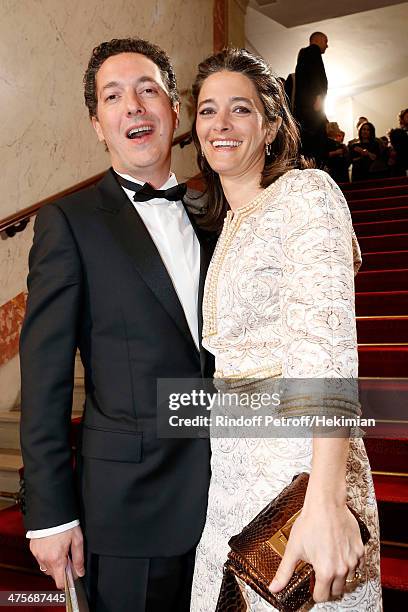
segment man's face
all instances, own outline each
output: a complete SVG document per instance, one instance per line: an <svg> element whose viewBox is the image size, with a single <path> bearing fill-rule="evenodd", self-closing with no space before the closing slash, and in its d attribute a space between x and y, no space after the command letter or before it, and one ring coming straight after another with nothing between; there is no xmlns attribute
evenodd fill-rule
<svg viewBox="0 0 408 612"><path fill-rule="evenodd" d="M400 122L400 125L401 127L406 129L408 126L408 111L402 115Z"/></svg>
<svg viewBox="0 0 408 612"><path fill-rule="evenodd" d="M100 140L105 142L109 151L112 165L117 171L151 183L156 187L160 186L167 180L170 168L171 147L174 131L178 123L178 104L173 108L158 67L154 62L145 56L137 53L123 53L109 57L102 65L96 75L97 103L97 116L92 118L92 123Z"/></svg>
<svg viewBox="0 0 408 612"><path fill-rule="evenodd" d="M328 40L327 36L323 35L316 37L315 45L316 44L318 45L322 55L323 55L328 47Z"/></svg>

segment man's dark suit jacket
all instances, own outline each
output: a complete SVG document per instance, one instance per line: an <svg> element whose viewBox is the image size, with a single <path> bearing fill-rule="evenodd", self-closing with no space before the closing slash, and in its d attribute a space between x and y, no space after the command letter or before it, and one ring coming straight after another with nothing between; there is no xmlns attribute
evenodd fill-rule
<svg viewBox="0 0 408 612"><path fill-rule="evenodd" d="M307 47L300 50L298 56L295 74L296 89L295 100L295 117L301 119L305 113L306 115L313 110L313 105L318 95L325 97L327 92L328 83L320 49L316 44L312 44Z"/></svg>
<svg viewBox="0 0 408 612"><path fill-rule="evenodd" d="M25 471L26 509L26 529L48 528L80 518L89 550L94 553L119 556L161 557L184 554L198 542L204 524L210 473L208 440L158 439L156 435L156 378L211 377L213 370L212 358L203 349L199 352L194 344L183 310L169 276L154 244L140 217L110 170L99 184L69 196L42 209L36 218L34 243L30 254L29 293L26 316L21 335L22 403L21 441ZM73 474L69 439L75 357L78 346L84 367L86 397L77 476ZM200 310L206 272L215 240L196 229L200 244L201 265L199 298Z"/></svg>

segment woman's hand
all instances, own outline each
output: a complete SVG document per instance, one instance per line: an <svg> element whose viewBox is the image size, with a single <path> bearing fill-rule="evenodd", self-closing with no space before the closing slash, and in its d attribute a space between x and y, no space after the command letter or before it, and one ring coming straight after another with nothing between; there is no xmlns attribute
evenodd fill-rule
<svg viewBox="0 0 408 612"><path fill-rule="evenodd" d="M293 525L285 552L274 579L269 587L272 593L278 592L287 585L299 560L306 561L312 565L315 573L316 580L313 595L315 603L328 601L332 598L340 598L345 591L346 579L351 580L355 577L355 569L364 570L364 546L361 539L360 530L356 519L346 505L324 505L308 508L304 506L300 515Z"/></svg>

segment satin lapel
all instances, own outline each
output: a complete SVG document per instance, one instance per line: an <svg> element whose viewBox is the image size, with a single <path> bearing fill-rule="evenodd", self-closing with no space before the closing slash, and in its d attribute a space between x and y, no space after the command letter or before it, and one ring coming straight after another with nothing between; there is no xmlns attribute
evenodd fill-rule
<svg viewBox="0 0 408 612"><path fill-rule="evenodd" d="M198 304L198 329L200 341L202 336L202 326L203 322L202 317L202 303L205 279L211 255L208 257L208 245L203 232L198 226L195 216L188 206L190 200L189 195L192 193L196 195L199 193L188 191L187 196L183 201L183 205L200 245L200 274L199 281Z"/></svg>
<svg viewBox="0 0 408 612"><path fill-rule="evenodd" d="M215 235L200 229L197 223L196 216L189 208L188 204L192 200L188 197L191 193L195 197L198 192L187 192L187 197L183 202L184 207L192 225L200 244L200 273L198 299L198 328L200 344L200 357L202 374L206 378L207 363L209 354L202 346L201 342L203 325L203 317L202 306L204 293L205 281L208 269L216 243L216 239ZM193 198L193 202L197 201Z"/></svg>
<svg viewBox="0 0 408 612"><path fill-rule="evenodd" d="M201 242L200 255L200 274L198 300L198 324L200 344L200 357L201 369L203 377L212 377L214 369L213 362L213 358L203 347L201 342L202 338L203 320L203 300L205 283L208 267L210 263L214 249L215 244L209 240L207 242L205 239ZM209 357L211 361L211 365L209 365Z"/></svg>
<svg viewBox="0 0 408 612"><path fill-rule="evenodd" d="M174 321L179 329L189 342L195 347L193 339L182 307L172 282L158 251L147 229L138 213L114 177L114 173L111 169L97 186L100 197L100 204L97 210L103 215L104 220L120 246L132 260L133 264L140 275L167 312Z"/></svg>

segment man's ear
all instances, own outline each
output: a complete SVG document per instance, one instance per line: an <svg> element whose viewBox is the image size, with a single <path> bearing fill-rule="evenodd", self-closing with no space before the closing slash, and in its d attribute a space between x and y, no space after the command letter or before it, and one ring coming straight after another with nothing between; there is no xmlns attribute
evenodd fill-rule
<svg viewBox="0 0 408 612"><path fill-rule="evenodd" d="M92 116L91 120L93 128L94 128L98 137L98 140L101 142L105 141L105 140L101 126L96 116Z"/></svg>
<svg viewBox="0 0 408 612"><path fill-rule="evenodd" d="M173 106L173 110L175 114L175 128L176 130L179 126L180 105L180 103L179 102L175 102Z"/></svg>

